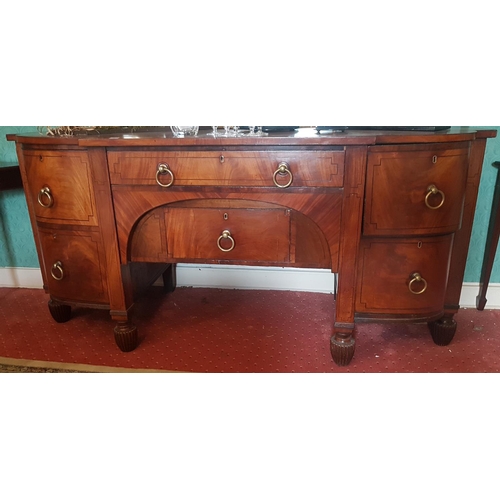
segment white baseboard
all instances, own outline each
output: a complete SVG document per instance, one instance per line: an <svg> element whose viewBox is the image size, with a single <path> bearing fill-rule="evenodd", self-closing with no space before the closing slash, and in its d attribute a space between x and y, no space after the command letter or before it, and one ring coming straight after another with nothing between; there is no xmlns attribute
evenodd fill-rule
<svg viewBox="0 0 500 500"><path fill-rule="evenodd" d="M43 288L43 282L40 268L0 268L0 287L5 288L31 288L36 289Z"/></svg>
<svg viewBox="0 0 500 500"><path fill-rule="evenodd" d="M334 293L334 276L329 270L317 269L302 269L271 267L257 267L243 266L177 265L177 278L178 286L216 288L245 289L267 290L265 289L303 291L329 293Z"/></svg>
<svg viewBox="0 0 500 500"><path fill-rule="evenodd" d="M303 269L267 267L231 266L219 266L180 264L177 268L177 283L178 287L249 289L264 290L269 289L329 293L334 293L334 275L327 270L315 269ZM43 287L40 269L22 268L0 268L0 287L11 288L31 288L38 289ZM460 300L461 307L476 308L476 297L479 291L479 283L464 283L462 289ZM500 283L489 284L486 309L500 309Z"/></svg>
<svg viewBox="0 0 500 500"><path fill-rule="evenodd" d="M479 293L479 283L463 283L460 301L460 306L464 308L476 308L476 297ZM487 303L484 309L500 309L500 283L493 283L488 285L487 296Z"/></svg>

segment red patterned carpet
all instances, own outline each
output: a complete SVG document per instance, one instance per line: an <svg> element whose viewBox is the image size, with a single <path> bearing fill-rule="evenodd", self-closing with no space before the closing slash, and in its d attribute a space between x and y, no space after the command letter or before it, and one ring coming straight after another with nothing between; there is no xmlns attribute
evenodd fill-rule
<svg viewBox="0 0 500 500"><path fill-rule="evenodd" d="M338 368L330 358L329 343L334 315L334 299L332 295L311 293L179 288L173 294L165 295L160 287L156 287L135 306L134 319L139 331L140 346L132 353L123 353L116 347L113 336L114 324L106 311L75 308L71 322L56 324L50 316L47 307L48 296L42 290L0 289L0 357L5 358L131 369L192 372L285 373L316 373L377 372L394 373L475 372L492 373L500 370L500 311L461 310L456 318L459 324L455 338L448 347L439 347L433 343L426 325L362 324L357 325L357 346L354 358L348 367Z"/></svg>

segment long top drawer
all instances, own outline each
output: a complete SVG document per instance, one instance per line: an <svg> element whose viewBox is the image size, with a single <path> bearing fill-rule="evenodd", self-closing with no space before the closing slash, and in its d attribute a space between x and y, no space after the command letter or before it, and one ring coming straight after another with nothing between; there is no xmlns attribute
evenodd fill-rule
<svg viewBox="0 0 500 500"><path fill-rule="evenodd" d="M177 186L245 186L286 188L291 187L342 187L344 171L344 150L331 151L312 150L310 151L133 151L109 151L108 155L111 183L117 185L159 185L164 187Z"/></svg>

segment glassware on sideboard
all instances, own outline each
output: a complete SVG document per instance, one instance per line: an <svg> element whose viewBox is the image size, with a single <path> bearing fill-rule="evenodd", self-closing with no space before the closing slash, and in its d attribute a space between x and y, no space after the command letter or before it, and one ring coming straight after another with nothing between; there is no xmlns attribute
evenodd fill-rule
<svg viewBox="0 0 500 500"><path fill-rule="evenodd" d="M175 137L180 137L178 138L189 136L195 136L198 134L199 126L171 126L171 129Z"/></svg>

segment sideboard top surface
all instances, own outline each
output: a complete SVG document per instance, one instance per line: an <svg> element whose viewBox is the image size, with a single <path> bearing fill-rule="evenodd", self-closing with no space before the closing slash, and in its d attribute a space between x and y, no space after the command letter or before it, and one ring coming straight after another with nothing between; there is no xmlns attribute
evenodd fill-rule
<svg viewBox="0 0 500 500"><path fill-rule="evenodd" d="M273 133L263 137L248 136L234 137L212 137L202 130L196 137L175 138L170 131L160 132L149 132L63 136L47 136L35 133L31 134L7 135L8 140L28 145L32 144L77 146L86 147L180 147L196 146L201 147L260 146L264 147L275 146L317 146L321 147L336 146L353 146L416 143L451 142L473 140L477 138L487 138L496 136L496 130L478 130L467 127L453 127L447 130L437 132L370 130L358 130L320 134L313 128L301 128L295 132Z"/></svg>

